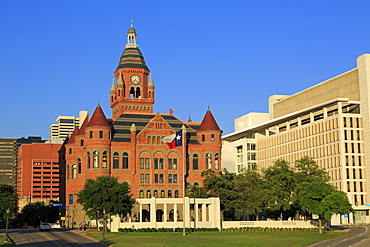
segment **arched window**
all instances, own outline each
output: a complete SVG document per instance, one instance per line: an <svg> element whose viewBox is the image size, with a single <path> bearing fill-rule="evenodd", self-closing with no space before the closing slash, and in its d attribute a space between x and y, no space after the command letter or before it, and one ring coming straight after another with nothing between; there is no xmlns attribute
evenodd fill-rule
<svg viewBox="0 0 370 247"><path fill-rule="evenodd" d="M168 157L167 162L168 166L168 170L177 170L178 168L178 163L177 154L175 152L171 152Z"/></svg>
<svg viewBox="0 0 370 247"><path fill-rule="evenodd" d="M163 190L161 190L161 198L165 198L165 191Z"/></svg>
<svg viewBox="0 0 370 247"><path fill-rule="evenodd" d="M157 198L158 198L158 191L156 190L154 190L154 197Z"/></svg>
<svg viewBox="0 0 370 247"><path fill-rule="evenodd" d="M206 167L207 171L208 169L212 169L212 164L211 155L212 154L208 153L206 155Z"/></svg>
<svg viewBox="0 0 370 247"><path fill-rule="evenodd" d="M87 152L87 168L90 168L91 166L91 159L90 152Z"/></svg>
<svg viewBox="0 0 370 247"><path fill-rule="evenodd" d="M144 152L140 154L140 169L144 169L149 170L150 168L150 154L148 152Z"/></svg>
<svg viewBox="0 0 370 247"><path fill-rule="evenodd" d="M137 87L136 90L136 97L134 98L140 98L141 96L141 94L140 87Z"/></svg>
<svg viewBox="0 0 370 247"><path fill-rule="evenodd" d="M214 160L215 168L213 169L218 170L219 168L219 159L218 154L215 154L215 162Z"/></svg>
<svg viewBox="0 0 370 247"><path fill-rule="evenodd" d="M113 155L113 169L119 169L119 155L116 151Z"/></svg>
<svg viewBox="0 0 370 247"><path fill-rule="evenodd" d="M175 198L179 198L179 191L177 190L175 190Z"/></svg>
<svg viewBox="0 0 370 247"><path fill-rule="evenodd" d="M103 153L102 162L102 166L103 168L107 168L107 153L105 150Z"/></svg>
<svg viewBox="0 0 370 247"><path fill-rule="evenodd" d="M198 187L196 186L198 186L200 185L196 182L195 181L194 186Z"/></svg>
<svg viewBox="0 0 370 247"><path fill-rule="evenodd" d="M76 165L74 165L76 164L72 165L72 179L75 179L76 177Z"/></svg>
<svg viewBox="0 0 370 247"><path fill-rule="evenodd" d="M98 151L94 151L93 154L93 168L98 168L99 166L99 153Z"/></svg>
<svg viewBox="0 0 370 247"><path fill-rule="evenodd" d="M130 98L135 98L135 89L136 88L132 87L130 89Z"/></svg>
<svg viewBox="0 0 370 247"><path fill-rule="evenodd" d="M170 189L168 192L168 198L172 198L172 191Z"/></svg>
<svg viewBox="0 0 370 247"><path fill-rule="evenodd" d="M160 170L164 169L164 154L161 152L156 152L154 156L154 168L155 170L160 169Z"/></svg>
<svg viewBox="0 0 370 247"><path fill-rule="evenodd" d="M147 190L147 198L151 198L151 191L149 190Z"/></svg>
<svg viewBox="0 0 370 247"><path fill-rule="evenodd" d="M199 155L195 154L193 156L193 170L198 170L198 156Z"/></svg>
<svg viewBox="0 0 370 247"><path fill-rule="evenodd" d="M123 154L122 163L123 169L128 169L129 167L129 156L127 152L124 152Z"/></svg>
<svg viewBox="0 0 370 247"><path fill-rule="evenodd" d="M144 191L142 190L140 190L139 195L140 198L144 198Z"/></svg>
<svg viewBox="0 0 370 247"><path fill-rule="evenodd" d="M81 174L82 172L82 168L81 159L79 158L77 159L78 167L78 174Z"/></svg>

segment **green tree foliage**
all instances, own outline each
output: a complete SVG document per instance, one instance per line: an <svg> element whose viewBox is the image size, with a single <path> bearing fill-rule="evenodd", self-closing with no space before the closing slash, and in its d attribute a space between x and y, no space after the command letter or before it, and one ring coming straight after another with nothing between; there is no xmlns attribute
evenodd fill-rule
<svg viewBox="0 0 370 247"><path fill-rule="evenodd" d="M253 214L255 219L258 221L260 217L260 213L265 209L266 205L266 191L264 187L263 180L260 174L256 171L248 169L236 175L234 179L234 188L236 192L236 197L232 204L235 209L236 213L236 219L240 220L248 215Z"/></svg>
<svg viewBox="0 0 370 247"><path fill-rule="evenodd" d="M304 157L296 161L295 162L294 166L295 170L295 180L297 183L318 181L329 182L330 178L327 172L319 167L315 161L311 158L307 156L304 156Z"/></svg>
<svg viewBox="0 0 370 247"><path fill-rule="evenodd" d="M311 213L319 215L319 233L322 233L322 222L323 218L330 219L333 214L337 213L342 214L348 213L353 211L352 207L345 193L341 191L337 191L333 186L323 181L313 181L311 182L302 182L297 185L296 189L297 197L296 195L297 200L303 209L307 209Z"/></svg>
<svg viewBox="0 0 370 247"><path fill-rule="evenodd" d="M268 200L270 210L280 211L280 219L283 219L283 213L291 208L291 198L293 194L294 189L296 185L295 174L291 166L284 160L276 160L274 165L264 170L264 186L266 190L267 202Z"/></svg>
<svg viewBox="0 0 370 247"><path fill-rule="evenodd" d="M7 215L7 211L9 208L9 212L8 216L9 218L15 215L16 215L18 209L17 204L18 197L16 192L13 186L8 184L4 184L0 183L0 220L2 221L6 219Z"/></svg>
<svg viewBox="0 0 370 247"><path fill-rule="evenodd" d="M224 212L224 216L230 219L241 219L252 214L257 221L262 211L267 210L280 215L280 220L289 213L292 217L295 210L298 219L300 210L320 215L320 225L324 216L328 219L334 214L343 214L353 211L345 192L337 191L333 186L328 183L330 179L327 172L319 167L313 159L306 156L296 161L293 165L284 160L277 160L272 166L260 173L251 170L247 170L237 174L228 172L226 169L217 172L210 170L202 172L204 187L192 187L189 191L190 197L203 198L214 196L219 197L221 202L221 208Z"/></svg>
<svg viewBox="0 0 370 247"><path fill-rule="evenodd" d="M314 182L312 181L325 182L325 183L329 182L330 178L327 172L319 167L315 161L311 158L307 156L304 156L304 157L300 159L295 161L294 167L295 173L295 182L298 184L302 182ZM297 195L298 191L295 191L295 197L293 197L294 208L296 209L295 216L296 219L299 219L299 211L302 211L302 209L295 199Z"/></svg>
<svg viewBox="0 0 370 247"><path fill-rule="evenodd" d="M84 188L77 194L78 198L77 202L83 205L83 208L92 219L104 219L104 223L106 222L107 216L121 214L125 215L132 212L131 211L136 199L132 199L132 194L130 194L130 190L129 186L127 182L118 182L118 179L116 177L106 176L99 176L95 180L91 179L87 179L85 183Z"/></svg>
<svg viewBox="0 0 370 247"><path fill-rule="evenodd" d="M212 196L212 195L207 193L207 189L205 187L192 185L189 190L189 197L192 198L208 198Z"/></svg>
<svg viewBox="0 0 370 247"><path fill-rule="evenodd" d="M221 204L221 208L224 212L224 216L229 218L234 216L234 211L232 203L236 198L236 192L234 189L234 180L235 174L229 172L225 169L217 172L211 170L207 170L202 172L203 181L203 185L209 196L219 197Z"/></svg>
<svg viewBox="0 0 370 247"><path fill-rule="evenodd" d="M20 221L21 225L34 226L34 227L39 226L41 222L56 222L56 221L59 217L58 207L55 207L47 205L46 206L44 202L33 202L35 203L30 203L26 205L18 216L18 220Z"/></svg>

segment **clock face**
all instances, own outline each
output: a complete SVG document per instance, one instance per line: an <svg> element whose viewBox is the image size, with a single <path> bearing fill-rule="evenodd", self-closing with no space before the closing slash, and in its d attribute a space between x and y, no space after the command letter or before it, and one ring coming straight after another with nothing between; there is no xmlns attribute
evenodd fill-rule
<svg viewBox="0 0 370 247"><path fill-rule="evenodd" d="M134 84L139 84L140 82L140 77L137 75L132 75L131 78L131 82Z"/></svg>

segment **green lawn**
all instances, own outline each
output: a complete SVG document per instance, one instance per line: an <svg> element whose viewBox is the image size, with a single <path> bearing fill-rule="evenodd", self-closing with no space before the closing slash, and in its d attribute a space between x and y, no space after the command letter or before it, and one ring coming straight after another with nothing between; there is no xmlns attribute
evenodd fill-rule
<svg viewBox="0 0 370 247"><path fill-rule="evenodd" d="M0 246L3 247L13 247L13 244L10 242L4 242L6 238L2 236L0 236Z"/></svg>
<svg viewBox="0 0 370 247"><path fill-rule="evenodd" d="M93 232L88 234L89 236L106 243L115 247L132 246L159 246L163 247L174 246L275 246L300 247L334 237L345 233L332 231L321 234L316 233L318 232L197 232L189 233L184 237L181 233L171 233L153 232L141 233L137 232L133 233L106 233L106 240L102 240L102 232Z"/></svg>

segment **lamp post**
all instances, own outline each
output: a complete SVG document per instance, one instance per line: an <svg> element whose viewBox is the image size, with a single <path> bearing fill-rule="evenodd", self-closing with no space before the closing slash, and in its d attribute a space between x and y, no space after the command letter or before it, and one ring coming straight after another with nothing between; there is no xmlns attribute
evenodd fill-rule
<svg viewBox="0 0 370 247"><path fill-rule="evenodd" d="M6 211L7 216L6 217L6 240L4 241L9 242L8 231L8 224L9 210L10 212L9 207Z"/></svg>

